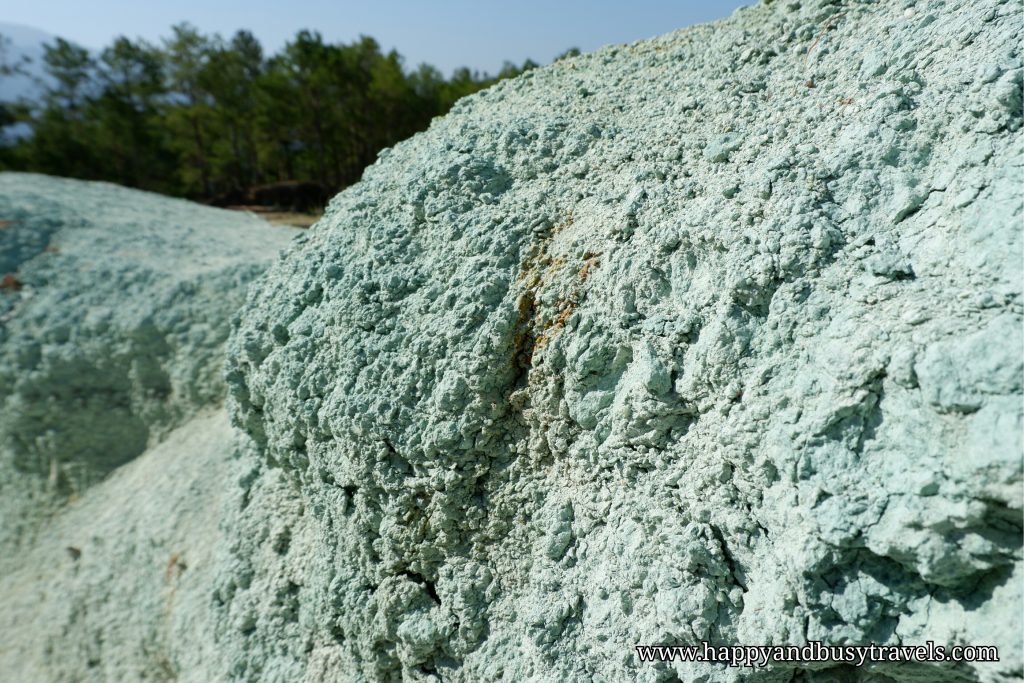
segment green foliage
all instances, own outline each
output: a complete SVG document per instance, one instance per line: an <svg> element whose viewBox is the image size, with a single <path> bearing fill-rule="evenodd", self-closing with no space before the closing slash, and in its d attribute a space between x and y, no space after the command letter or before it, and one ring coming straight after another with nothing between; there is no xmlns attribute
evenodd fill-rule
<svg viewBox="0 0 1024 683"><path fill-rule="evenodd" d="M104 177L126 185L138 185L168 192L174 186L163 179L175 172L167 147L167 137L158 124L164 93L164 65L159 51L151 45L121 37L101 53L97 73L99 92L91 102L89 118L95 123L94 142Z"/></svg>
<svg viewBox="0 0 1024 683"><path fill-rule="evenodd" d="M9 54L11 43L10 39L0 34L0 77L9 76L22 73L24 68L28 61L27 57L23 57L19 60L13 61Z"/></svg>
<svg viewBox="0 0 1024 683"><path fill-rule="evenodd" d="M49 78L39 100L0 107L0 128L20 121L31 125L31 135L0 149L0 166L89 179L102 179L161 192L229 202L241 200L252 186L289 180L314 182L329 194L358 180L364 169L382 149L426 128L433 117L445 114L457 99L538 66L529 60L520 67L507 62L496 77L458 68L449 79L426 63L407 71L398 52L384 53L374 39L364 36L350 44L330 44L317 32L301 31L278 54L267 57L251 32L239 31L229 41L184 23L172 27L170 36L158 46L120 36L97 56L60 38L45 47L44 66ZM0 35L0 79L21 66L3 60L5 44Z"/></svg>
<svg viewBox="0 0 1024 683"><path fill-rule="evenodd" d="M24 110L17 105L6 102L0 102L0 170L12 167L16 164L14 151L8 146L2 145L4 129L15 124L24 117ZM23 73L23 69L26 63L24 58L16 61L11 58L9 53L11 42L7 37L0 35L0 79Z"/></svg>
<svg viewBox="0 0 1024 683"><path fill-rule="evenodd" d="M33 135L27 144L25 156L31 165L31 169L47 173L89 178L98 177L98 152L93 143L97 123L92 115L94 92L95 61L86 50L59 38L52 44L44 46L44 62L47 73L53 80L52 86L46 89L32 116Z"/></svg>

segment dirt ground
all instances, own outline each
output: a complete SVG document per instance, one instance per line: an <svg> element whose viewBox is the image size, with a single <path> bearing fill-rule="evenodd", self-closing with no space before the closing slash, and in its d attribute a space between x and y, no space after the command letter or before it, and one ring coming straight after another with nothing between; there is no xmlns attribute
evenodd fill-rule
<svg viewBox="0 0 1024 683"><path fill-rule="evenodd" d="M229 209L251 213L273 224L286 225L301 228L309 228L322 217L322 212L314 213L302 213L272 210L261 206L230 206Z"/></svg>

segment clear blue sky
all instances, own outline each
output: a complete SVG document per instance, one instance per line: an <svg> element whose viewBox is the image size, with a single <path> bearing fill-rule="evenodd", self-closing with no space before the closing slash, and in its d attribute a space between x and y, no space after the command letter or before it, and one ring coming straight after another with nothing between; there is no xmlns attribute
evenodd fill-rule
<svg viewBox="0 0 1024 683"><path fill-rule="evenodd" d="M207 32L218 32L226 36L243 27L252 31L270 53L277 50L300 28L319 30L327 40L347 42L362 34L373 36L387 49L396 48L406 59L407 67L428 61L446 73L461 65L494 73L506 59L519 63L528 57L543 63L571 46L590 51L611 43L624 43L730 15L736 8L756 0L511 0L503 2L460 0L180 0L8 0L0 11L0 21L28 25L94 49L104 46L117 34L154 40L167 35L172 24L186 20Z"/></svg>

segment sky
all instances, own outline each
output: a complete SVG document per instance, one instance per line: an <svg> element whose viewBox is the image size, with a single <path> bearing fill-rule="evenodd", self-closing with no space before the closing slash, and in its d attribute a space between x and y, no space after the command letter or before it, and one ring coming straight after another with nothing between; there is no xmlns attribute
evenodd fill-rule
<svg viewBox="0 0 1024 683"><path fill-rule="evenodd" d="M156 40L169 34L169 26L185 20L206 32L228 36L242 27L253 32L269 52L275 52L301 28L317 30L330 42L349 42L364 34L376 38L385 50L397 49L410 68L427 61L447 75L460 65L495 74L505 60L522 63L527 57L544 64L572 46L587 52L611 43L628 43L683 27L724 17L753 0L516 0L501 2L482 0L228 0L90 0L5 1L0 9L0 22L33 27L90 48L102 48L118 35Z"/></svg>

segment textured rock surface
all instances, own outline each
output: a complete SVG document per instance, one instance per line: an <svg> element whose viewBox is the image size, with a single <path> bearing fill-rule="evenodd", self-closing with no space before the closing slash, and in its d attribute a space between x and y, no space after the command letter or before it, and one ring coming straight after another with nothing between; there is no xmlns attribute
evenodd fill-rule
<svg viewBox="0 0 1024 683"><path fill-rule="evenodd" d="M18 174L1 174L0 181L0 327L0 544L30 541L32 521L51 506L75 496L155 443L203 407L223 401L223 349L233 314L243 300L246 285L265 268L293 234L250 217L110 185Z"/></svg>
<svg viewBox="0 0 1024 683"><path fill-rule="evenodd" d="M224 417L198 408L219 392L216 380L171 385L211 392L211 398L153 398L129 372L126 414L142 414L158 445L88 490L42 533L22 563L0 581L2 629L31 622L32 631L0 643L0 669L48 680L317 681L385 680L1004 681L1022 678L1022 264L1021 21L1013 2L806 2L758 4L723 22L556 63L463 101L431 130L388 151L252 289L228 344L227 377L233 421L244 430L228 463ZM723 643L921 643L998 645L1001 662L968 666L778 667L768 670L640 663L634 644ZM9 462L45 462L50 445L6 446ZM110 343L128 349L140 324L126 322ZM221 340L188 314L182 334ZM173 457L175 484L146 484ZM189 377L216 377L213 343L209 363ZM140 289L155 318L168 308ZM172 379L190 365L166 361ZM28 241L18 251L48 258Z"/></svg>
<svg viewBox="0 0 1024 683"><path fill-rule="evenodd" d="M232 315L243 302L245 289L296 233L251 217L109 185L18 174L0 174L0 276L6 276L0 299L0 681L222 681L228 666L217 647L210 591L227 551L220 527L226 507L239 505L237 442L224 408L223 357Z"/></svg>
<svg viewBox="0 0 1024 683"><path fill-rule="evenodd" d="M201 412L153 447L89 489L35 533L32 545L0 572L0 664L3 681L125 681L222 680L226 665L219 656L210 613L210 586L214 580L221 536L219 522L224 504L230 503L231 459L235 439L223 410Z"/></svg>
<svg viewBox="0 0 1024 683"><path fill-rule="evenodd" d="M732 20L562 62L469 99L430 131L387 152L358 186L336 198L321 225L262 281L244 312L230 361L237 420L252 436L269 473L286 472L304 503L298 525L316 538L293 558L267 562L253 532L240 539L239 564L266 578L248 588L227 578L225 621L259 606L237 644L246 677L286 665L286 676L467 680L653 680L669 672L634 659L635 643L966 642L999 644L1004 662L975 670L875 668L898 681L1021 675L1021 79L1019 6L993 2L878 3L780 2L741 11ZM787 667L756 674L679 664L682 680L790 679ZM274 611L273 573L296 586L291 622ZM257 494L251 507L271 511L276 499ZM281 662L281 636L295 647Z"/></svg>

